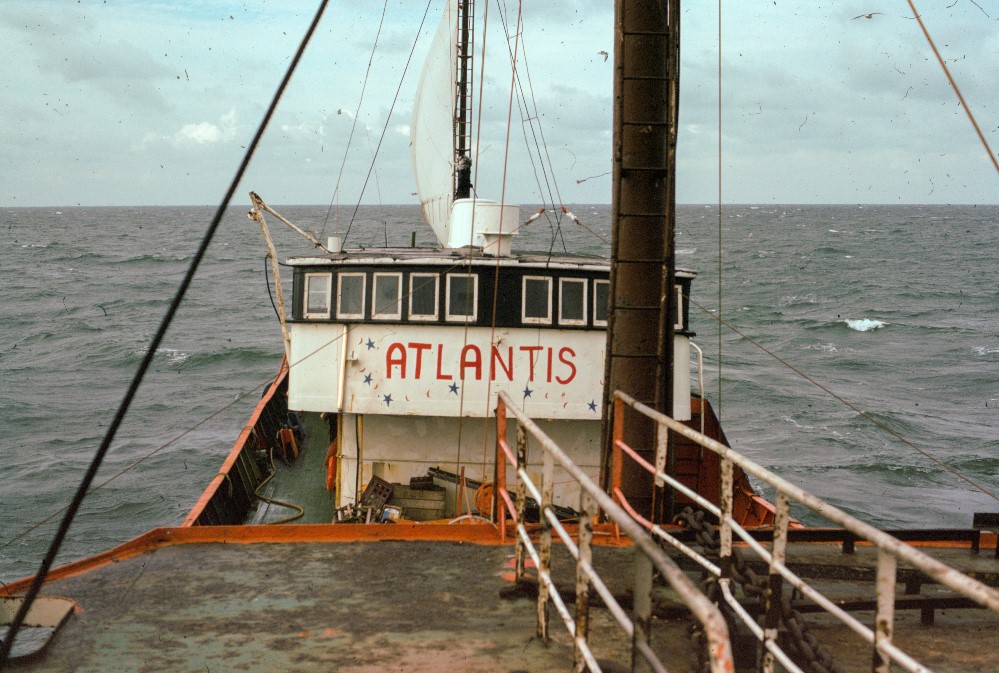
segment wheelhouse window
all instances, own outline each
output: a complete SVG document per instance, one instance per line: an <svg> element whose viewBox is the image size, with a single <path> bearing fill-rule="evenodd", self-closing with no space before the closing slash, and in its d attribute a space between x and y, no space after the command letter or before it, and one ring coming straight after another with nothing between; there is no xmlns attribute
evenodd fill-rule
<svg viewBox="0 0 999 673"><path fill-rule="evenodd" d="M365 293L366 277L364 273L339 273L338 278L337 317L347 319L363 319L365 307Z"/></svg>
<svg viewBox="0 0 999 673"><path fill-rule="evenodd" d="M373 306L372 315L373 319L401 319L401 297L402 273L374 273L373 278L373 295L372 300Z"/></svg>
<svg viewBox="0 0 999 673"><path fill-rule="evenodd" d="M593 310L593 324L596 326L607 326L608 322L609 300L609 281L603 280L594 280Z"/></svg>
<svg viewBox="0 0 999 673"><path fill-rule="evenodd" d="M587 281L583 279L577 279L561 278L559 282L559 324L566 325L585 325L587 320L586 309L587 305L586 300Z"/></svg>
<svg viewBox="0 0 999 673"><path fill-rule="evenodd" d="M304 317L312 319L330 318L331 279L331 275L327 273L306 273L305 278L305 296Z"/></svg>
<svg viewBox="0 0 999 673"><path fill-rule="evenodd" d="M675 285L676 293L676 304L677 318L674 329L679 331L685 329L684 323L683 302L683 290L681 285Z"/></svg>
<svg viewBox="0 0 999 673"><path fill-rule="evenodd" d="M439 287L439 274L414 273L410 275L409 292L409 319L415 321L436 321L438 317L439 305L438 301Z"/></svg>
<svg viewBox="0 0 999 673"><path fill-rule="evenodd" d="M474 274L448 274L446 284L446 319L450 321L458 320L465 321L475 321L477 317L477 295L478 277Z"/></svg>
<svg viewBox="0 0 999 673"><path fill-rule="evenodd" d="M548 277L539 277L525 276L523 280L522 295L522 321L526 324L552 324L552 279Z"/></svg>

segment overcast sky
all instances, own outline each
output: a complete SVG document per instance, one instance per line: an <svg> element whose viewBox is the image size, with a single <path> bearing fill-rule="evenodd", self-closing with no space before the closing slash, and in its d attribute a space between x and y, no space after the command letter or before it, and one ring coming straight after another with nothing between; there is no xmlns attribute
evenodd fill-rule
<svg viewBox="0 0 999 673"><path fill-rule="evenodd" d="M0 206L217 204L318 3L313 0L182 1L1 0L0 17L3 72L0 89ZM725 0L723 7L723 200L728 203L999 203L999 179L903 0ZM382 10L379 0L334 0L240 190L240 203L251 188L272 204L356 203L384 129L377 162L362 196L365 203L415 203L408 138L413 89L443 2L434 1L405 79L402 75L425 9L424 0L389 0L363 101L359 98ZM507 202L537 203L550 191L563 203L610 202L611 63L599 53L613 51L611 0L524 1L526 62L552 172L547 178L535 169L524 149L524 128L515 102L505 192ZM709 204L718 200L718 2L687 0L683 10L683 57L678 201ZM995 102L999 60L999 3L994 0L917 0L920 11L994 150L999 148L999 103ZM490 102L484 108L477 187L481 197L501 196L510 74L497 5L490 7L485 86Z"/></svg>

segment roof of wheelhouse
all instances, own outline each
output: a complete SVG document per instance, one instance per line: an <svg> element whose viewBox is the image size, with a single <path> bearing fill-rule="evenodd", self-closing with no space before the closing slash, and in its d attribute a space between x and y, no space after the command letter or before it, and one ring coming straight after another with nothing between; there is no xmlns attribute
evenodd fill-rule
<svg viewBox="0 0 999 673"><path fill-rule="evenodd" d="M524 266L536 268L603 270L610 268L609 258L594 255L560 253L552 254L542 251L528 251L500 257L486 254L476 248L379 247L346 249L339 252L293 257L286 260L289 266L322 266L392 264L400 263L418 265L444 265L453 266L456 262L479 266ZM690 269L676 268L676 274L682 277L694 277L697 273Z"/></svg>

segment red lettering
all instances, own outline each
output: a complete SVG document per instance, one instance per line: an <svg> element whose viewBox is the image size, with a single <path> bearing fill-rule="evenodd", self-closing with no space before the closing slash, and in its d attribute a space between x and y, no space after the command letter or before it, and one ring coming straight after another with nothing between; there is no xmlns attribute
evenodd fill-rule
<svg viewBox="0 0 999 673"><path fill-rule="evenodd" d="M546 382L550 383L552 380L553 356L553 348L549 347L547 350L547 375Z"/></svg>
<svg viewBox="0 0 999 673"><path fill-rule="evenodd" d="M460 377L462 381L466 379L465 371L468 367L474 369L475 375L475 380L480 380L482 371L482 358L480 349L476 345L468 344L463 347L460 360ZM469 357L469 354L474 354L474 357Z"/></svg>
<svg viewBox="0 0 999 673"><path fill-rule="evenodd" d="M419 343L409 342L408 347L416 350L415 374L415 378L418 379L421 377L422 365L422 354L424 350L428 350L431 348L431 344L427 343Z"/></svg>
<svg viewBox="0 0 999 673"><path fill-rule="evenodd" d="M492 349L491 365L490 370L491 376L491 380L496 380L496 366L498 361L500 369L505 373L508 381L513 381L513 350L512 346L508 347L507 360L504 362L498 348L494 345Z"/></svg>
<svg viewBox="0 0 999 673"><path fill-rule="evenodd" d="M406 351L403 345L399 343L392 343L386 351L386 379L392 379L392 368L398 366L400 369L400 374L401 378L406 378Z"/></svg>
<svg viewBox="0 0 999 673"><path fill-rule="evenodd" d="M561 376L556 377L557 382L564 385L570 383L574 378L577 372L576 368L573 361L565 358L566 354L574 358L576 354L572 348L568 347L562 347L559 351L558 360L569 367L570 373L564 380Z"/></svg>
<svg viewBox="0 0 999 673"><path fill-rule="evenodd" d="M437 361L436 376L437 380L452 380L454 376L442 373L443 355L443 344L438 344L437 351Z"/></svg>
<svg viewBox="0 0 999 673"><path fill-rule="evenodd" d="M536 361L536 354L543 350L543 346L521 346L518 350L529 353L529 358L530 368L529 381L534 381L534 373Z"/></svg>

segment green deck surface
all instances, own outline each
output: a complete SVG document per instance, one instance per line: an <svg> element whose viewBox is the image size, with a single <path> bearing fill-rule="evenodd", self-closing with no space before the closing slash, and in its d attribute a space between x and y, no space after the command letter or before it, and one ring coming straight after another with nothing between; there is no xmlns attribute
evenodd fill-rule
<svg viewBox="0 0 999 673"><path fill-rule="evenodd" d="M317 413L300 414L305 432L305 438L300 449L300 457L288 467L275 457L276 474L260 493L268 498L295 504L304 510L304 515L293 523L330 523L333 517L332 494L326 490L326 456L328 432L325 423ZM263 523L279 521L295 513L291 508L261 501L260 507L250 520L254 523Z"/></svg>

